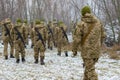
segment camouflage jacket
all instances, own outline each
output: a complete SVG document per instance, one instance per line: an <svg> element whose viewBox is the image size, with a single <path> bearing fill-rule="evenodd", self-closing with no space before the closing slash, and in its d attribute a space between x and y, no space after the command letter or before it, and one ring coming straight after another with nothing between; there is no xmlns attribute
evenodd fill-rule
<svg viewBox="0 0 120 80"><path fill-rule="evenodd" d="M91 14L86 14L86 15L82 17L81 22L77 24L77 28L76 29L74 39L78 42L82 49L81 52L82 52L81 54L83 58L99 58L100 52L101 54L100 50L101 52L101 47L104 36L105 38L105 33L103 27L103 26L99 20L94 16Z"/></svg>

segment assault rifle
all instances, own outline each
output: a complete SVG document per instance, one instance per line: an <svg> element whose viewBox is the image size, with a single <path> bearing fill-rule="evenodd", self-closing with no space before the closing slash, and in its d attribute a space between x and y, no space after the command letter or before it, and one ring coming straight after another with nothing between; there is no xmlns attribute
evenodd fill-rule
<svg viewBox="0 0 120 80"><path fill-rule="evenodd" d="M4 24L4 26L6 30L5 36L7 36L8 35L10 40L9 42L11 47L13 44L13 43L10 33L9 29L7 28L7 24Z"/></svg>
<svg viewBox="0 0 120 80"><path fill-rule="evenodd" d="M56 45L53 34L53 32L50 27L48 24L48 26L49 34L50 32L53 40L53 44Z"/></svg>
<svg viewBox="0 0 120 80"><path fill-rule="evenodd" d="M15 26L14 29L17 33L18 36L16 40L20 39L22 42L25 48L26 48L26 47L23 37L22 38L21 34Z"/></svg>
<svg viewBox="0 0 120 80"><path fill-rule="evenodd" d="M62 31L62 32L69 43L69 41L67 35L64 29L62 28L64 27L60 27Z"/></svg>
<svg viewBox="0 0 120 80"><path fill-rule="evenodd" d="M45 48L45 44L43 39L41 33L39 33L39 32L36 27L35 30L37 33L38 38L39 37L37 41L40 40L42 41L42 43L44 46Z"/></svg>

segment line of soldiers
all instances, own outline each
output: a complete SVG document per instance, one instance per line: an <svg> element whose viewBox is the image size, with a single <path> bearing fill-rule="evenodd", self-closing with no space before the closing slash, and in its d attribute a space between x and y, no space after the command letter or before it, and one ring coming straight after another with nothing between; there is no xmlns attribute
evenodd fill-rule
<svg viewBox="0 0 120 80"><path fill-rule="evenodd" d="M25 50L27 43L28 45L28 39L30 35L30 37L32 42L31 47L32 48L34 49L34 55L35 63L37 63L39 62L39 58L40 56L40 61L41 65L44 65L45 51L47 47L51 50L54 48L52 47L56 47L58 52L57 55L61 56L62 48L62 46L69 44L68 38L66 33L67 29L67 27L62 21L58 22L55 20L51 21L50 20L48 24L45 24L45 21L39 20L34 21L36 22L31 22L31 23L29 26L26 20L22 21L21 19L17 19L16 23L13 25L10 19L8 18L1 22L2 26L2 38L4 46L4 51L3 51L5 59L7 60L8 58L8 44L10 44L10 58L16 58L16 63L19 63L20 61L20 54L21 56L21 61L24 62L25 62ZM65 52L65 56L67 57L68 55L67 51L63 51ZM15 52L14 51L15 48ZM15 55L13 54L15 53Z"/></svg>
<svg viewBox="0 0 120 80"><path fill-rule="evenodd" d="M22 62L25 62L25 48L27 43L28 45L28 35L30 35L32 42L31 48L32 46L34 49L34 55L35 63L38 63L39 61L39 56L41 65L45 65L44 60L45 56L46 44L48 45L48 48L52 50L54 46L55 48L56 46L58 53L58 54L60 57L63 46L68 45L69 43L68 38L66 33L67 29L66 25L62 22L63 21L58 22L55 20L51 21L47 24L46 25L44 21L36 20L36 21L31 23L31 28L27 26L27 21L21 21L21 19L19 19L17 20L15 25L12 24L10 20L11 19L5 19L5 21L1 24L3 25L2 32L2 37L4 45L4 53L5 59L8 59L8 53L7 49L8 47L8 43L9 43L11 48L10 55L11 58L14 58L14 47L15 49L15 53L16 63L19 63L20 61L19 53L21 54L21 58ZM95 69L95 65L98 60L100 56L102 43L103 43L103 39L105 38L105 34L102 23L101 24L100 20L91 13L91 10L89 6L86 6L82 8L81 12L82 16L81 21L77 23L75 30L73 32L73 44L72 46L73 56L76 56L77 54L78 48L80 45L81 49L81 56L83 60L85 69L84 73L84 77L83 80L98 80L97 73L96 75ZM66 50L64 50L66 58L68 55L68 54Z"/></svg>

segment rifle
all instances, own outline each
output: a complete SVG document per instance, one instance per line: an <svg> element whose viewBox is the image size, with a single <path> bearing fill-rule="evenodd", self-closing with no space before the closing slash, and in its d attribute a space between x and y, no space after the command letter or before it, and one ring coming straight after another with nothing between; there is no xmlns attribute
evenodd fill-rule
<svg viewBox="0 0 120 80"><path fill-rule="evenodd" d="M69 43L69 41L67 35L64 29L62 28L64 27L60 27L62 31L62 32Z"/></svg>
<svg viewBox="0 0 120 80"><path fill-rule="evenodd" d="M42 41L42 43L44 46L45 48L45 44L43 39L41 33L39 33L39 32L36 27L35 30L37 33L38 38L39 37L37 41L40 40Z"/></svg>
<svg viewBox="0 0 120 80"><path fill-rule="evenodd" d="M15 31L16 31L18 36L16 40L18 40L20 37L20 39L22 42L25 48L26 48L26 47L23 37L22 38L21 34L16 27L14 27Z"/></svg>
<svg viewBox="0 0 120 80"><path fill-rule="evenodd" d="M48 24L48 26L49 34L50 32L53 40L53 44L56 45L53 34L53 32L50 27Z"/></svg>
<svg viewBox="0 0 120 80"><path fill-rule="evenodd" d="M4 24L4 26L6 30L5 36L7 36L8 35L10 40L9 44L10 42L10 46L14 45L13 44L13 43L10 33L9 29L7 28L7 24Z"/></svg>

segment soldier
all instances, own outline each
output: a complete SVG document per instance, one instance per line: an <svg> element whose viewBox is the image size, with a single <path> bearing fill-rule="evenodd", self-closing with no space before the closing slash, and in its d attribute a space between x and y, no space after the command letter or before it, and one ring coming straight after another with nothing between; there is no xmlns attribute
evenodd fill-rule
<svg viewBox="0 0 120 80"><path fill-rule="evenodd" d="M27 23L27 20L24 20L23 23L22 27L25 29L25 36L26 40L25 38L25 42L28 46L28 39L29 31L29 27Z"/></svg>
<svg viewBox="0 0 120 80"><path fill-rule="evenodd" d="M79 44L81 47L81 54L85 67L84 75L84 79L82 80L98 80L97 73L96 75L95 68L95 64L98 60L100 56L101 51L102 41L105 36L104 30L102 25L100 21L92 14L91 15L91 10L89 6L84 6L86 7L83 7L81 11L82 15L81 22L77 24L78 29L75 36L75 40L80 43Z"/></svg>
<svg viewBox="0 0 120 80"><path fill-rule="evenodd" d="M33 38L34 34L33 35L34 27L34 22L31 22L30 27L30 32L31 44L31 48L33 48L34 44L34 36Z"/></svg>
<svg viewBox="0 0 120 80"><path fill-rule="evenodd" d="M48 47L51 51L53 49L53 45L55 45L54 37L53 30L53 25L51 21L50 20L47 26L48 34Z"/></svg>
<svg viewBox="0 0 120 80"><path fill-rule="evenodd" d="M37 65L38 61L40 55L40 60L41 65L42 65L46 64L44 63L45 53L46 47L45 43L47 35L47 31L44 25L44 22L41 21L40 23L40 20L36 20L35 23L34 32L33 30L34 37L33 35L34 39L34 56L35 62ZM39 53L40 51L40 54Z"/></svg>
<svg viewBox="0 0 120 80"><path fill-rule="evenodd" d="M14 45L13 47L14 43L13 45L12 35L10 34L11 28L12 30L13 25L10 20L8 17L7 20L6 18L3 24L2 31L2 38L4 46L4 56L7 61L8 57L8 44L10 44L10 58L14 58L14 54L13 56L14 52Z"/></svg>
<svg viewBox="0 0 120 80"><path fill-rule="evenodd" d="M76 27L72 35L73 35L73 39L72 50L73 53L72 57L73 57L77 56L77 52L79 47L78 43L80 42L78 41L74 38L78 38L76 36L78 31L76 30L80 30L78 28L80 27Z"/></svg>
<svg viewBox="0 0 120 80"><path fill-rule="evenodd" d="M56 37L57 33L56 35L55 31L58 26L58 24L55 18L52 22L53 26L52 28L53 32L54 45L54 47L57 47L57 35Z"/></svg>
<svg viewBox="0 0 120 80"><path fill-rule="evenodd" d="M68 45L68 41L69 43L68 38L66 33L67 29L67 28L63 22L59 22L58 24L59 24L57 28L56 26L55 34L57 35L55 35L57 42L57 46L58 54L57 55L61 56L61 51L62 47ZM68 56L68 52L66 50L65 52L65 56L67 57Z"/></svg>
<svg viewBox="0 0 120 80"><path fill-rule="evenodd" d="M21 53L22 62L25 62L25 46L26 48L25 43L25 38L26 40L25 36L26 38L25 34L25 30L22 26L22 22L21 19L17 19L17 22L11 32L11 34L15 35L14 36L15 50L16 63L19 63L20 62L20 58L19 53Z"/></svg>
<svg viewBox="0 0 120 80"><path fill-rule="evenodd" d="M72 34L74 33L76 25L73 20L72 22L71 20L71 28L70 26Z"/></svg>

